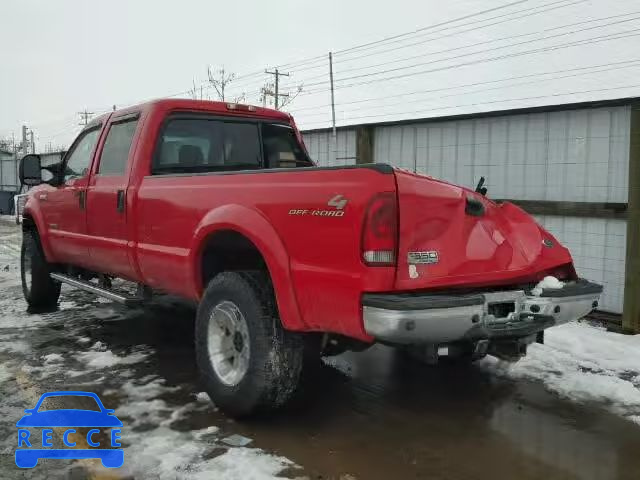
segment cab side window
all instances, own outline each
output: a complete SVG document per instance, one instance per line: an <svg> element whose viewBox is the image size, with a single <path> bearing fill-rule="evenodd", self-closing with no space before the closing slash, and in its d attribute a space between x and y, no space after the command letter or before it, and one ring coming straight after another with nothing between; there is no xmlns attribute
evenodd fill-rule
<svg viewBox="0 0 640 480"><path fill-rule="evenodd" d="M112 124L110 128L103 147L97 173L101 175L124 175L125 173L129 156L133 138L137 125L137 120L130 120Z"/></svg>
<svg viewBox="0 0 640 480"><path fill-rule="evenodd" d="M65 164L64 175L63 179L65 183L71 179L83 177L88 173L92 157L98 138L100 131L99 127L83 133L72 149L68 156Z"/></svg>

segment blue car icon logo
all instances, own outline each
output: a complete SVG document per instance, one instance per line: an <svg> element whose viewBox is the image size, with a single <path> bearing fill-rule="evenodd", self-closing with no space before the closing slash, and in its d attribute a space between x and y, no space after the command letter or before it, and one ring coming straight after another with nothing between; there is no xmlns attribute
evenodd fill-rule
<svg viewBox="0 0 640 480"><path fill-rule="evenodd" d="M46 393L41 396L34 408L25 410L26 414L17 422L18 432L18 447L15 452L15 461L17 466L21 468L34 468L40 458L61 459L88 459L99 458L106 468L116 468L121 467L124 461L124 451L113 447L121 447L120 438L122 423L114 414L114 410L106 409L99 398L95 393L76 391L60 391ZM52 397L91 397L97 404L100 410L70 409L57 409L38 412L44 400ZM90 448L75 448L78 442L71 442L69 435L78 433L74 428L91 428L86 435L86 443ZM113 448L104 448L96 438L101 430L93 427L111 428L109 447ZM66 448L52 448L54 431L57 437L61 439ZM41 438L28 429L42 427ZM38 448L39 443L42 448Z"/></svg>

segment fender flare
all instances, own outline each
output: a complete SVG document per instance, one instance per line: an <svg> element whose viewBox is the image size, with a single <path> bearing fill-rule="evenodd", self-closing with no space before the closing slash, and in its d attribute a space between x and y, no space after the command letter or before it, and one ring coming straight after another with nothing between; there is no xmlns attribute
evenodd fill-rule
<svg viewBox="0 0 640 480"><path fill-rule="evenodd" d="M50 263L55 263L55 259L51 250L49 234L45 224L41 210L38 203L33 201L30 197L24 207L23 216L23 226L24 224L24 218L27 217L31 219L35 225L40 242L40 244L46 259Z"/></svg>
<svg viewBox="0 0 640 480"><path fill-rule="evenodd" d="M217 232L228 230L234 231L244 236L252 242L265 260L273 285L277 304L283 326L289 330L304 330L305 326L300 313L291 276L289 256L281 239L269 221L259 211L237 204L230 204L210 210L202 219L196 228L189 253L188 263L191 269L191 277L199 299L205 287L201 280L201 263L203 248L208 238Z"/></svg>

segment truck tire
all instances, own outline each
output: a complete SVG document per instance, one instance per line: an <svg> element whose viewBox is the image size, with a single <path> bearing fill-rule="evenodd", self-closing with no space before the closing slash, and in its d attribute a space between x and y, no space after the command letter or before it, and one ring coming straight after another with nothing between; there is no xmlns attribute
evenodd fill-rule
<svg viewBox="0 0 640 480"><path fill-rule="evenodd" d="M32 231L24 231L21 251L21 277L23 293L26 301L31 308L44 309L55 308L59 298L61 286L59 282L54 281L50 276L50 268L42 250L38 234Z"/></svg>
<svg viewBox="0 0 640 480"><path fill-rule="evenodd" d="M277 309L270 281L267 274L251 271L220 273L211 280L204 293L196 316L195 335L197 364L207 392L215 405L236 418L281 407L292 397L298 385L303 364L304 348L303 335L285 330L277 316Z"/></svg>

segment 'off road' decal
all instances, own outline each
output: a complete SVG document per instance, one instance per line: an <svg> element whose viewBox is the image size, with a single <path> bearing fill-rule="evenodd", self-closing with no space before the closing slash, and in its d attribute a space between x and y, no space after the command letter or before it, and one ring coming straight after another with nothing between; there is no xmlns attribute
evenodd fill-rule
<svg viewBox="0 0 640 480"><path fill-rule="evenodd" d="M331 198L327 203L328 206L336 208L334 209L313 208L311 209L290 209L288 214L294 216L309 216L332 217L342 217L345 213L344 209L348 202L348 201L343 195L339 194Z"/></svg>

